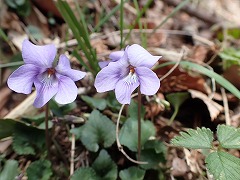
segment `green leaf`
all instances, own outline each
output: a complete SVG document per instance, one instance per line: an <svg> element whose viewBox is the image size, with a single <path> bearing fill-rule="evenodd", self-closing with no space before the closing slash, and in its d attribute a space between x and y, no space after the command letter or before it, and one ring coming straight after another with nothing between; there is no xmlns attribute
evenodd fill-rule
<svg viewBox="0 0 240 180"><path fill-rule="evenodd" d="M235 128L230 126L222 125L218 125L217 129L217 133L218 139L220 143L220 145L224 148L229 148L240 149L240 130L239 128Z"/></svg>
<svg viewBox="0 0 240 180"><path fill-rule="evenodd" d="M211 153L207 156L207 157L205 161L207 164L207 168L212 175L213 173L214 178L217 180L239 180L240 174L240 159L236 157L225 152L219 151Z"/></svg>
<svg viewBox="0 0 240 180"><path fill-rule="evenodd" d="M155 149L154 148L150 149L145 149L141 151L141 161L146 162L149 164L144 164L140 165L141 168L146 169L151 169L155 167L160 168L159 166L158 166L160 162L165 163L166 159L165 160L165 156L163 152L161 153L156 153Z"/></svg>
<svg viewBox="0 0 240 180"><path fill-rule="evenodd" d="M50 161L46 160L39 160L37 161L36 161L30 164L26 171L27 173L28 180L49 180L52 175L53 174L51 169L51 165Z"/></svg>
<svg viewBox="0 0 240 180"><path fill-rule="evenodd" d="M127 169L121 170L119 174L120 178L123 180L141 180L143 179L145 174L145 170L143 170L137 167L133 166L131 167L130 167Z"/></svg>
<svg viewBox="0 0 240 180"><path fill-rule="evenodd" d="M62 117L63 116L67 114L71 111L77 107L75 106L77 106L75 102L74 102L67 104L63 105L57 104L54 100L50 100L49 106L54 115Z"/></svg>
<svg viewBox="0 0 240 180"><path fill-rule="evenodd" d="M104 149L100 151L99 155L93 163L92 166L96 173L99 178L99 179L104 180L116 180L117 178L117 173L118 173L117 169L117 165L114 163L109 155L106 150L104 150Z"/></svg>
<svg viewBox="0 0 240 180"><path fill-rule="evenodd" d="M74 172L73 177L72 175L71 180L77 180L81 179L86 180L97 180L96 173L93 168L89 167L83 167L81 168L80 168Z"/></svg>
<svg viewBox="0 0 240 180"><path fill-rule="evenodd" d="M130 118L126 120L120 131L120 135L119 136L121 144L126 146L127 147L132 151L137 151L138 143L138 123L136 119ZM154 136L156 131L154 126L152 122L146 120L146 121L141 120L141 143L143 146L145 143L149 138L149 137Z"/></svg>
<svg viewBox="0 0 240 180"><path fill-rule="evenodd" d="M0 139L5 138L11 136L12 136L12 134L14 130L14 128L17 122L11 119L0 119L0 130L1 128L0 133Z"/></svg>
<svg viewBox="0 0 240 180"><path fill-rule="evenodd" d="M12 145L15 152L20 155L25 155L30 154L34 155L35 154L37 150L42 150L45 143L45 133L44 131L30 126L23 125L19 125L14 128L13 139L13 141Z"/></svg>
<svg viewBox="0 0 240 180"><path fill-rule="evenodd" d="M203 74L211 78L214 78L218 83L229 91L234 95L239 98L240 98L240 91L233 85L227 80L218 74L198 64L186 61L181 61L180 64L182 67L187 69L194 70Z"/></svg>
<svg viewBox="0 0 240 180"><path fill-rule="evenodd" d="M105 99L98 99L87 96L82 95L81 97L87 104L93 108L96 108L100 110L104 110L106 108L107 104Z"/></svg>
<svg viewBox="0 0 240 180"><path fill-rule="evenodd" d="M132 99L128 109L129 115L131 118L137 119L138 117L138 103L137 103L133 100ZM144 106L141 106L141 117L144 117L145 113L145 109Z"/></svg>
<svg viewBox="0 0 240 180"><path fill-rule="evenodd" d="M182 136L177 136L172 139L171 142L173 145L177 146L181 146L186 148L197 149L209 149L212 147L213 135L212 131L209 129L204 127L202 128L197 128L197 130L190 129L186 132L180 132L180 135Z"/></svg>
<svg viewBox="0 0 240 180"><path fill-rule="evenodd" d="M169 123L171 124L172 122L175 118L178 112L180 107L185 101L187 99L190 97L188 92L178 92L176 93L171 93L166 95L167 100L169 101L174 108L174 112L171 118L170 119Z"/></svg>
<svg viewBox="0 0 240 180"><path fill-rule="evenodd" d="M152 140L148 140L144 145L144 149L154 149L156 153L161 153L166 154L167 150L167 149L163 142L160 141L156 139Z"/></svg>
<svg viewBox="0 0 240 180"><path fill-rule="evenodd" d="M18 162L15 160L7 160L4 166L4 168L0 174L0 179L3 180L14 180L15 178L18 174Z"/></svg>
<svg viewBox="0 0 240 180"><path fill-rule="evenodd" d="M114 92L110 91L112 92L108 92L108 94L106 98L107 104L107 106L111 108L113 111L118 112L120 110L121 106L121 105L117 100L115 96Z"/></svg>
<svg viewBox="0 0 240 180"><path fill-rule="evenodd" d="M90 114L90 115L89 119L84 126L80 137L82 142L89 151L97 152L99 148L99 144L103 145L104 148L110 147L114 142L115 140L115 124L106 116L102 115L99 111L95 110Z"/></svg>

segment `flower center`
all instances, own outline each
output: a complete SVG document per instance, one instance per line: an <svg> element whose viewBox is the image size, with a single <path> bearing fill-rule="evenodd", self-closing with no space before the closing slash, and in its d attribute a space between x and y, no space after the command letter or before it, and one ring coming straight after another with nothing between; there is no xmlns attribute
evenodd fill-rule
<svg viewBox="0 0 240 180"><path fill-rule="evenodd" d="M129 68L129 73L124 79L125 82L129 85L136 83L138 80L138 78L135 72L135 67L134 67L130 65Z"/></svg>
<svg viewBox="0 0 240 180"><path fill-rule="evenodd" d="M43 84L44 86L49 87L55 86L58 83L56 75L56 70L53 68L48 68L45 72L39 75L39 79Z"/></svg>
<svg viewBox="0 0 240 180"><path fill-rule="evenodd" d="M50 76L53 75L54 75L56 71L54 68L48 68L47 70L48 78L52 77Z"/></svg>

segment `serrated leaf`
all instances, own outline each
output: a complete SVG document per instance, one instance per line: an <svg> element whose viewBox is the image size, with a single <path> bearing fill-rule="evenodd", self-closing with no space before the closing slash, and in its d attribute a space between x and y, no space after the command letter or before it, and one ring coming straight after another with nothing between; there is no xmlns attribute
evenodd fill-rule
<svg viewBox="0 0 240 180"><path fill-rule="evenodd" d="M120 131L119 139L120 139L121 144L127 147L132 151L135 151L136 153L138 146L138 122L136 119L130 118L126 120ZM150 136L154 136L156 131L154 126L152 122L148 121L143 121L142 119L141 124L141 144L144 145L147 140L148 140Z"/></svg>
<svg viewBox="0 0 240 180"><path fill-rule="evenodd" d="M96 108L100 110L104 110L106 108L107 104L106 100L104 99L100 99L94 98L87 96L82 95L81 97L87 104L93 108Z"/></svg>
<svg viewBox="0 0 240 180"><path fill-rule="evenodd" d="M14 128L13 139L13 143L12 145L15 152L20 155L25 155L30 154L34 155L36 152L36 150L42 150L43 147L45 143L45 132L42 130L29 126L21 125L19 125Z"/></svg>
<svg viewBox="0 0 240 180"><path fill-rule="evenodd" d="M80 137L82 142L88 150L95 152L97 152L99 148L99 144L106 148L111 146L114 143L115 139L115 124L106 116L102 115L99 111L95 110L90 114L90 115L89 119L84 126L84 128L82 130L81 137Z"/></svg>
<svg viewBox="0 0 240 180"><path fill-rule="evenodd" d="M240 149L240 130L239 128L235 128L230 126L222 125L218 125L217 130L217 134L220 145L224 148L231 148Z"/></svg>
<svg viewBox="0 0 240 180"><path fill-rule="evenodd" d="M212 131L209 129L204 127L202 128L197 128L197 130L190 129L186 132L180 132L180 136L178 136L174 137L171 141L172 144L176 146L181 146L186 148L197 149L209 149L212 147L213 135Z"/></svg>
<svg viewBox="0 0 240 180"><path fill-rule="evenodd" d="M7 160L4 166L4 168L0 174L0 180L14 180L18 173L18 162L15 160Z"/></svg>
<svg viewBox="0 0 240 180"><path fill-rule="evenodd" d="M83 167L81 168L80 168L74 172L73 177L72 175L71 180L77 180L81 179L86 180L97 180L96 173L93 168L89 167Z"/></svg>
<svg viewBox="0 0 240 180"><path fill-rule="evenodd" d="M93 163L92 166L96 173L99 178L99 179L104 180L116 180L117 178L117 166L114 162L109 155L106 150L105 151L104 149L100 151L99 155Z"/></svg>
<svg viewBox="0 0 240 180"><path fill-rule="evenodd" d="M36 161L30 164L26 171L27 173L28 180L49 180L52 175L51 165L50 161L46 160L39 160L37 161Z"/></svg>
<svg viewBox="0 0 240 180"><path fill-rule="evenodd" d="M225 152L219 151L211 153L210 153L205 160L207 164L207 168L212 175L213 173L214 178L217 180L239 180L240 174L240 159L236 157Z"/></svg>
<svg viewBox="0 0 240 180"><path fill-rule="evenodd" d="M145 170L143 170L137 167L133 166L131 167L130 167L127 169L121 170L119 174L119 175L121 179L122 180L141 180L143 179L145 174Z"/></svg>

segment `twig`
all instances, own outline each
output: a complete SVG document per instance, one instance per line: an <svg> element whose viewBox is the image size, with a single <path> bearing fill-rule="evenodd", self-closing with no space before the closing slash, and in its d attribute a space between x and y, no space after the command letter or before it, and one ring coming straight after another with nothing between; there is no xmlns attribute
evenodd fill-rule
<svg viewBox="0 0 240 180"><path fill-rule="evenodd" d="M119 151L129 160L134 163L139 164L148 164L148 162L137 161L128 156L125 151L124 151L119 139L119 123L122 112L125 105L122 105L120 110L119 113L116 126L116 140Z"/></svg>
<svg viewBox="0 0 240 180"><path fill-rule="evenodd" d="M171 74L177 67L179 64L184 54L184 49L182 49L180 53L179 59L178 60L174 66L163 76L159 79L161 81Z"/></svg>
<svg viewBox="0 0 240 180"><path fill-rule="evenodd" d="M229 109L228 102L226 94L225 89L221 87L221 92L223 100L224 111L225 115L226 125L231 125L231 121L229 113Z"/></svg>
<svg viewBox="0 0 240 180"><path fill-rule="evenodd" d="M72 132L71 145L71 151L70 166L70 176L73 175L74 171L74 163L75 149L75 136ZM73 123L71 126L71 130L72 129L75 127Z"/></svg>

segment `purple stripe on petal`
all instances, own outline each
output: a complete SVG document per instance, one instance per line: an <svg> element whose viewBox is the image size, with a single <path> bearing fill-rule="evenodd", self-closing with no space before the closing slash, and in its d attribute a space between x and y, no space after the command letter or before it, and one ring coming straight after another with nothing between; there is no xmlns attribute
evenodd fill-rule
<svg viewBox="0 0 240 180"><path fill-rule="evenodd" d="M58 91L55 97L56 102L60 104L67 104L72 102L76 99L77 95L77 87L72 79L68 77L64 76L58 76L59 83L58 90Z"/></svg>
<svg viewBox="0 0 240 180"><path fill-rule="evenodd" d="M9 88L16 92L21 93L27 94L31 93L32 89L33 82L37 75L41 69L34 65L30 64L26 64L21 66L10 75L7 82Z"/></svg>
<svg viewBox="0 0 240 180"><path fill-rule="evenodd" d="M126 82L126 79L121 79L116 85L115 91L116 97L116 99L120 102L118 103L125 104L130 104L131 99L131 95L134 90L139 86L139 82L137 81L134 83L128 84L130 83Z"/></svg>
<svg viewBox="0 0 240 180"><path fill-rule="evenodd" d="M121 66L117 63L119 62L110 62L108 66L104 68L97 74L94 85L97 90L97 92L104 92L112 90L115 88L116 84L121 77L123 72Z"/></svg>
<svg viewBox="0 0 240 180"><path fill-rule="evenodd" d="M149 52L139 45L137 44L133 44L126 49L129 61L132 66L137 67L145 67L152 68L155 63L162 57L160 56L152 56Z"/></svg>
<svg viewBox="0 0 240 180"><path fill-rule="evenodd" d="M34 82L35 88L36 86L37 95L33 105L37 108L39 108L45 105L58 91L58 81L55 75L48 77L46 73L42 73L44 74L40 74Z"/></svg>
<svg viewBox="0 0 240 180"><path fill-rule="evenodd" d="M77 81L83 78L86 74L87 73L77 70L71 69L70 65L70 61L69 60L65 55L61 55L59 59L58 64L55 69L56 69L57 72L62 75L66 76L70 78L74 81Z"/></svg>
<svg viewBox="0 0 240 180"><path fill-rule="evenodd" d="M26 64L33 64L37 66L42 67L48 68L52 67L52 64L56 55L56 49L54 45L48 45L40 46L32 44L29 40L24 40L23 42L22 51L22 55L23 59Z"/></svg>
<svg viewBox="0 0 240 180"><path fill-rule="evenodd" d="M160 87L160 81L156 74L150 69L145 67L138 67L136 68L135 69L136 73L138 76L140 83L140 90L142 94L149 95L153 95L157 92Z"/></svg>

